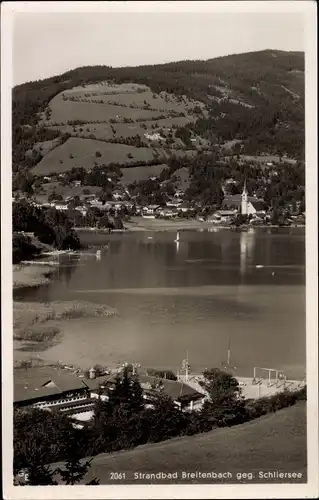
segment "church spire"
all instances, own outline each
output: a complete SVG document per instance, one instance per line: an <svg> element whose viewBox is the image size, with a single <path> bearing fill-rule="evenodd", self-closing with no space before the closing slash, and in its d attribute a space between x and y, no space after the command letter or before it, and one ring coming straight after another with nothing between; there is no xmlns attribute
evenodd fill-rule
<svg viewBox="0 0 319 500"><path fill-rule="evenodd" d="M244 181L243 194L247 194L246 179L246 175Z"/></svg>
<svg viewBox="0 0 319 500"><path fill-rule="evenodd" d="M246 184L246 175L245 177L243 191L241 197L241 212L243 215L247 215L248 213L248 194Z"/></svg>

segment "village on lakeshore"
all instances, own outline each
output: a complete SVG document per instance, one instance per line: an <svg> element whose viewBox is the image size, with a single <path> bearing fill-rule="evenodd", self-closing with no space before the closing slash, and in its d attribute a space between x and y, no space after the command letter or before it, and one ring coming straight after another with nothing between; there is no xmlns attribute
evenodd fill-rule
<svg viewBox="0 0 319 500"><path fill-rule="evenodd" d="M249 194L245 178L241 194L231 194L238 184L234 179L228 178L222 186L222 197L219 208L198 202L193 202L185 197L185 191L178 187L164 202L160 203L143 204L139 203L139 196L131 194L127 186L117 187L107 201L97 194L83 194L87 191L84 187L79 195L63 197L57 194L52 194L45 199L44 195L27 197L22 193L17 192L13 198L13 203L27 202L32 206L45 210L50 208L65 213L77 230L88 228L95 229L120 230L135 227L129 223L138 221L138 225L143 226L143 218L147 223L153 220L174 222L177 226L188 221L195 221L208 224L206 226L237 227L248 224L252 226L269 226L274 225L300 227L305 226L305 210L300 201L292 201L279 210L268 207L263 198L258 198L257 193ZM51 183L56 186L64 182L65 173L57 176L47 176L43 178L44 185ZM267 162L267 171L269 176L279 175L273 164ZM70 189L74 188L81 189L81 181L71 181ZM157 177L152 176L149 183L160 182Z"/></svg>

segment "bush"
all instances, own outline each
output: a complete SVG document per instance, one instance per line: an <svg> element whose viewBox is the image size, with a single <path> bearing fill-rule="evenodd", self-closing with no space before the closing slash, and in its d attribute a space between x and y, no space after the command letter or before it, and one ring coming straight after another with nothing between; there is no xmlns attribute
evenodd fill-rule
<svg viewBox="0 0 319 500"><path fill-rule="evenodd" d="M96 151L95 156L98 158L102 156L100 152L98 151Z"/></svg>
<svg viewBox="0 0 319 500"><path fill-rule="evenodd" d="M147 370L148 375L153 376L155 376L164 379L172 380L176 381L177 379L176 375L170 370L159 370L151 368Z"/></svg>

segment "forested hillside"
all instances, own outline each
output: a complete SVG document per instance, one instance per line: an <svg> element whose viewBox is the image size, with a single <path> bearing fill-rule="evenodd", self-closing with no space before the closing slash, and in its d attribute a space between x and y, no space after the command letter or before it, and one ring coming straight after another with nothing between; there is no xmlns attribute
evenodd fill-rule
<svg viewBox="0 0 319 500"><path fill-rule="evenodd" d="M51 162L52 151L45 149L47 143L54 141L62 155L53 159L63 172L79 166L87 148L95 150L89 154L111 156L111 161L121 165L160 164L180 150L187 155L206 150L226 151L231 154L242 154L259 155L263 153L283 155L300 160L304 159L304 53L267 50L259 52L228 56L204 61L183 61L160 65L122 68L113 68L105 66L82 67L54 77L17 86L13 90L13 170L30 169L47 157L43 172ZM97 91L93 84L108 81L108 92ZM82 144L78 162L71 161L77 154L77 144ZM152 133L158 135L160 142L144 138ZM74 137L82 139L77 143L71 143L71 152L68 140ZM124 88L123 84L135 84L134 90ZM116 90L109 91L112 84Z"/></svg>

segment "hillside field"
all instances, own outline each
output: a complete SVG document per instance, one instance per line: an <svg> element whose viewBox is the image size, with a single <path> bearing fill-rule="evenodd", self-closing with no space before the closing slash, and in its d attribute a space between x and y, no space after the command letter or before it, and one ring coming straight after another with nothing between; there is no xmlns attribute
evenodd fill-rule
<svg viewBox="0 0 319 500"><path fill-rule="evenodd" d="M113 144L95 140L70 137L65 143L51 151L34 167L33 172L36 175L44 175L52 172L61 173L70 170L74 167L82 167L87 169L92 168L95 162L98 164L108 164L112 162L127 163L138 161L149 161L153 159L152 149L148 148L137 148L120 144ZM100 153L101 157L96 157L96 153ZM131 158L127 157L130 153L133 157Z"/></svg>
<svg viewBox="0 0 319 500"><path fill-rule="evenodd" d="M104 123L84 123L80 125L64 125L50 126L50 129L61 131L63 133L68 133L73 136L76 135L79 137L89 137L93 134L97 140L109 140L109 139L122 137L126 138L139 135L146 144L152 144L152 141L146 138L144 134L153 134L162 131L164 137L166 137L167 132L171 131L173 126L184 126L193 120L192 117L179 117L175 118L167 118L156 120L150 120L141 122L129 123L117 123L111 124L106 122Z"/></svg>
<svg viewBox="0 0 319 500"><path fill-rule="evenodd" d="M51 173L62 173L70 170L74 167L82 167L86 169L90 169L96 164L100 165L102 164L119 163L127 166L131 163L140 162L148 162L154 160L154 155L153 148L128 146L121 144L116 144L90 139L84 139L71 137L63 144L50 151L32 170L33 175L47 175ZM195 152L191 150L177 150L173 152L176 156L191 155ZM170 152L162 148L155 149L159 155L164 158L168 158Z"/></svg>
<svg viewBox="0 0 319 500"><path fill-rule="evenodd" d="M245 480L237 481L236 473L254 473L254 478L249 483L266 482L258 480L258 471L302 472L302 479L289 480L303 483L307 482L306 404L299 403L292 407L287 408L241 425L228 428L221 428L210 432L188 437L176 438L161 443L145 445L128 451L123 451L111 454L102 454L93 458L92 464L86 477L86 481L95 477L100 478L100 484L110 484L110 472L119 472L126 473L126 483L143 484L142 482L132 481L133 472L155 473L159 471L167 473L178 472L223 472L228 471L232 473L234 482L245 482ZM288 482L280 479L267 482ZM202 482L210 482L214 483L214 479ZM218 479L214 484L223 482ZM195 483L200 481L194 480L189 481Z"/></svg>
<svg viewBox="0 0 319 500"><path fill-rule="evenodd" d="M153 176L159 176L163 169L167 167L164 163L159 165L141 166L134 167L130 167L120 168L123 175L120 182L121 184L126 185L133 183L135 181L139 182L140 181L146 180Z"/></svg>

